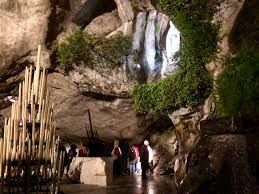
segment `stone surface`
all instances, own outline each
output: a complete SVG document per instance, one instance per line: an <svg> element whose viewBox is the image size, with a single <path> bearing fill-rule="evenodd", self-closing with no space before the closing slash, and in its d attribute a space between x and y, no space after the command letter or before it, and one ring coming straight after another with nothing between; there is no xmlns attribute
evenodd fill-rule
<svg viewBox="0 0 259 194"><path fill-rule="evenodd" d="M76 13L72 19L72 21L76 24L81 27L84 27L90 23L96 16L96 11L98 11L100 4L102 4L103 1L101 0L87 0L86 2L85 0L83 4L81 4L80 10Z"/></svg>
<svg viewBox="0 0 259 194"><path fill-rule="evenodd" d="M0 32L0 53L2 62L0 64L0 70L6 69L10 66L12 62L27 54L31 51L36 50L39 44L44 44L46 36L48 24L48 19L50 12L50 4L49 0L40 0L18 1L2 0L0 3L0 29L2 29Z"/></svg>
<svg viewBox="0 0 259 194"><path fill-rule="evenodd" d="M68 175L71 180L75 182L79 182L82 184L92 185L107 186L112 184L113 176L113 158L111 157L105 157L101 158L95 157L75 157L73 159L69 169Z"/></svg>
<svg viewBox="0 0 259 194"><path fill-rule="evenodd" d="M189 158L187 167L187 171L178 189L179 194L184 194L189 192L194 193L198 193L202 192L208 193L212 192L219 193L226 193L249 194L256 193L255 188L256 188L255 177L252 175L248 160L246 137L242 135L217 135L209 137L205 137L199 142Z"/></svg>
<svg viewBox="0 0 259 194"><path fill-rule="evenodd" d="M116 10L113 11L108 13L104 13L104 14L93 19L89 25L88 24L84 30L84 31L89 33L92 34L103 37L109 34L114 31L121 26L121 21L118 15L118 11ZM100 27L101 25L101 29Z"/></svg>
<svg viewBox="0 0 259 194"><path fill-rule="evenodd" d="M148 180L144 181L141 180L141 176L126 176L122 177L118 177L116 180L115 178L113 185L106 187L95 186L81 185L76 184L72 185L63 185L62 184L61 189L64 193L75 194L84 194L88 193L95 194L170 194L175 194L176 192L175 185L171 183L173 182L171 178L166 176L162 177L149 177Z"/></svg>
<svg viewBox="0 0 259 194"><path fill-rule="evenodd" d="M219 38L220 36L221 41L218 42L218 47L217 58L218 59L211 62L206 66L207 68L212 74L215 78L223 71L223 64L222 64L224 57L229 56L230 52L229 44L229 40L230 34L233 28L238 15L244 4L245 0L223 0L220 5L218 9L218 11L214 16L214 23L220 23L221 25L219 33Z"/></svg>
<svg viewBox="0 0 259 194"><path fill-rule="evenodd" d="M238 15L235 21L234 27L231 31L228 41L229 41L230 53L234 54L243 49L248 47L255 48L259 48L259 38L258 33L259 19L258 15L259 11L259 5L257 0L252 0L248 1L245 1L243 6Z"/></svg>
<svg viewBox="0 0 259 194"><path fill-rule="evenodd" d="M174 174L174 169L173 171L174 166L174 162L176 158L177 154L177 149L178 149L176 136L175 131L172 127L167 130L165 130L161 132L155 132L150 138L150 144L153 150L154 154L154 158L153 163L155 167L153 172L157 175L172 174L170 175Z"/></svg>
<svg viewBox="0 0 259 194"><path fill-rule="evenodd" d="M110 72L106 71L106 72L107 73L94 70L87 67L79 67L79 66L75 68L75 70L70 72L70 76L73 82L79 85L78 86L78 87L81 92L93 92L107 95L116 96L122 96L127 97L129 96L128 91L131 86L135 83L137 83L133 80L130 80L122 69L120 69L110 70Z"/></svg>
<svg viewBox="0 0 259 194"><path fill-rule="evenodd" d="M106 96L99 93L95 94L91 97L84 96L80 91L77 84L72 81L69 76L65 76L59 73L51 73L48 78L48 82L51 92L51 102L54 103L54 118L56 122L57 131L65 141L79 143L82 136L86 136L85 129L87 125L89 130L89 125L87 113L87 110L90 109L92 118L93 127L98 131L99 137L108 140L112 140L115 138L123 138L132 139L136 142L142 141L147 132L146 130L153 124L162 121L161 119L156 117L136 114L133 108L131 100L129 98L112 96Z"/></svg>
<svg viewBox="0 0 259 194"><path fill-rule="evenodd" d="M91 185L108 186L112 184L113 176L113 158L111 157L106 157L104 158L79 158L77 159L81 159L83 163L82 165L80 178L80 182L83 184Z"/></svg>
<svg viewBox="0 0 259 194"><path fill-rule="evenodd" d="M109 37L110 37L117 34L121 33L125 35L131 35L133 30L133 21L128 21L130 22L126 22L124 23L118 28L106 36Z"/></svg>
<svg viewBox="0 0 259 194"><path fill-rule="evenodd" d="M131 3L129 2L131 1L125 0L115 0L115 1L117 5L120 18L122 22L123 23L127 23L125 22L132 21L134 18L134 14Z"/></svg>

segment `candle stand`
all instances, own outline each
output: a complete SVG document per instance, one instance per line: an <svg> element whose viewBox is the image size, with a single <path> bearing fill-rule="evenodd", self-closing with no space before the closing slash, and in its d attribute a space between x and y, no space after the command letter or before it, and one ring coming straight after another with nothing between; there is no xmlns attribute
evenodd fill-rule
<svg viewBox="0 0 259 194"><path fill-rule="evenodd" d="M21 193L26 194L35 193L40 194L47 193L56 194L60 193L60 181L63 173L64 165L64 159L65 153L61 151L62 143L60 137L56 136L56 130L53 121L53 105L49 105L50 94L47 85L47 72L45 68L40 67L41 46L39 46L37 60L36 69L26 67L24 79L19 85L19 89L17 101L13 102L11 108L11 113L9 117L5 119L4 129L0 141L0 194L17 194Z"/></svg>

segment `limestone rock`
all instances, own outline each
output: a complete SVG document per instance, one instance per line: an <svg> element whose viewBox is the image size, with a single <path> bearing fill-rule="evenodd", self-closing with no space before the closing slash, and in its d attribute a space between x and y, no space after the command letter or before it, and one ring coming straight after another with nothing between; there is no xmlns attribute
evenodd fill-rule
<svg viewBox="0 0 259 194"><path fill-rule="evenodd" d="M90 109L91 113L93 126L98 132L100 139L112 141L117 138L121 138L134 139L135 142L139 142L143 140L143 135L149 126L156 121L153 117L150 118L144 115L137 115L133 109L132 103L130 99L113 96L107 96L100 94L96 95L100 98L93 97L89 97L82 95L77 86L70 78L59 73L51 73L48 78L48 82L51 93L51 102L54 103L54 118L56 122L57 131L66 142L80 143L80 138L86 136L85 127L89 124L87 114L87 110Z"/></svg>
<svg viewBox="0 0 259 194"><path fill-rule="evenodd" d="M174 172L174 162L176 158L177 154L177 148L178 150L176 135L175 136L175 132L176 131L171 128L170 129L159 132L154 133L150 138L150 144L153 150L154 154L154 158L153 163L155 167L154 169L154 173L159 175L170 174L172 175Z"/></svg>
<svg viewBox="0 0 259 194"><path fill-rule="evenodd" d="M95 157L75 157L73 159L69 169L68 175L71 180L75 182L79 182L83 184L92 185L106 186L111 185L113 178L113 158L111 157L101 157L103 158Z"/></svg>
<svg viewBox="0 0 259 194"><path fill-rule="evenodd" d="M109 37L110 37L117 34L121 33L125 35L131 35L133 30L133 21L128 21L130 22L126 22L124 23L118 28L106 36Z"/></svg>
<svg viewBox="0 0 259 194"><path fill-rule="evenodd" d="M121 26L121 21L118 15L118 11L116 10L112 11L114 12L104 13L103 15L99 16L92 20L90 24L86 26L87 27L83 30L86 32L102 37L107 35ZM101 25L101 29L100 27Z"/></svg>
<svg viewBox="0 0 259 194"><path fill-rule="evenodd" d="M129 0L115 0L115 1L117 5L120 18L123 24L124 23L130 21L132 21L134 18L134 13L132 7L132 6Z"/></svg>
<svg viewBox="0 0 259 194"><path fill-rule="evenodd" d="M80 177L82 169L82 164L83 164L82 160L79 160L78 157L74 157L70 165L68 173L68 177L74 182L78 182L80 181Z"/></svg>
<svg viewBox="0 0 259 194"><path fill-rule="evenodd" d="M112 184L113 178L113 161L114 161L112 157L92 158L82 158L83 161L80 178L80 183L85 184L91 185L108 186ZM82 159L81 158L77 158L80 159Z"/></svg>
<svg viewBox="0 0 259 194"><path fill-rule="evenodd" d="M238 193L243 194L256 193L255 190L255 177L251 173L251 171L248 160L247 147L246 137L242 135L218 135L205 138L200 141L190 157L186 175L182 181L178 190L180 194L189 192L196 193L200 193L199 191L211 192L220 193Z"/></svg>
<svg viewBox="0 0 259 194"><path fill-rule="evenodd" d="M49 0L40 0L18 1L2 0L0 3L0 29L5 29L0 31L0 54L3 61L0 65L0 69L8 68L12 62L17 59L31 51L36 50L39 44L43 44L45 40L47 31L48 23L48 19L50 12L50 4Z"/></svg>
<svg viewBox="0 0 259 194"><path fill-rule="evenodd" d="M129 97L128 92L129 88L136 82L134 80L130 80L122 69L112 70L104 72L96 71L95 69L91 69L87 67L83 67L77 66L74 71L70 71L70 76L73 82L77 84L80 91L81 92L86 93L90 92L102 94L107 95L120 96Z"/></svg>
<svg viewBox="0 0 259 194"><path fill-rule="evenodd" d="M229 43L229 37L231 32L233 28L238 15L240 11L244 4L245 0L223 0L218 8L218 12L214 15L214 23L220 23L221 25L219 36L221 40L221 41L218 42L218 47L217 60L211 62L206 66L208 70L212 73L215 78L223 71L222 63L223 61L222 59L230 54Z"/></svg>

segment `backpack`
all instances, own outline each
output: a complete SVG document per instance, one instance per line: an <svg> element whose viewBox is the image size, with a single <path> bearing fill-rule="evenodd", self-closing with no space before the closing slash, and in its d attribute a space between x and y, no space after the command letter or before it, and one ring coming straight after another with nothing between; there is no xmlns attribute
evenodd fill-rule
<svg viewBox="0 0 259 194"><path fill-rule="evenodd" d="M74 151L71 149L70 149L67 155L69 160L72 160L74 156Z"/></svg>
<svg viewBox="0 0 259 194"><path fill-rule="evenodd" d="M134 161L136 158L136 154L135 150L131 149L129 153L129 161Z"/></svg>
<svg viewBox="0 0 259 194"><path fill-rule="evenodd" d="M114 151L114 155L118 156L119 158L121 155L120 151L118 147L116 147Z"/></svg>

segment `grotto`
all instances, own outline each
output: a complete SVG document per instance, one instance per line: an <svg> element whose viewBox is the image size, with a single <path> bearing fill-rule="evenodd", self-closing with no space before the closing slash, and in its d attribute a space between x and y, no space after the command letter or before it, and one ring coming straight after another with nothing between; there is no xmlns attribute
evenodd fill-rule
<svg viewBox="0 0 259 194"><path fill-rule="evenodd" d="M140 194L144 193L153 194L259 194L259 106L259 0L26 0L1 0L0 5L0 171L0 193L35 193L43 185L47 193ZM131 175L130 151L134 145L141 150L136 152L134 163L139 170L144 169L144 162L140 163L138 153L142 161L146 139L152 149L152 167L145 181L138 171ZM122 177L114 174L114 168L120 168ZM122 153L117 156L114 150L118 145ZM70 159L70 149L75 152ZM28 189L23 189L22 182Z"/></svg>

